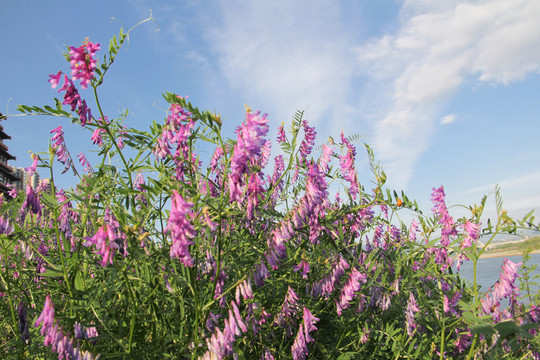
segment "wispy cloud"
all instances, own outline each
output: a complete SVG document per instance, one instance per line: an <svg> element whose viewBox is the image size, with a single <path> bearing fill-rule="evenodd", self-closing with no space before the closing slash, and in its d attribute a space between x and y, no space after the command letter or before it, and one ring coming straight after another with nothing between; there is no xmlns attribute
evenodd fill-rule
<svg viewBox="0 0 540 360"><path fill-rule="evenodd" d="M312 1L308 3L285 1L257 2L235 1L223 1L221 24L215 27L212 36L212 44L219 58L219 64L221 71L233 89L246 96L246 101L256 102L252 106L265 106L262 110L270 113L270 118L278 123L284 120L288 121L296 110L306 110L308 119L320 125L324 123L336 124L352 114L355 104L348 101L352 90L351 80L355 64L350 38L345 30L341 28L340 10L337 4L320 1Z"/></svg>
<svg viewBox="0 0 540 360"><path fill-rule="evenodd" d="M379 156L397 186L405 186L414 174L414 165L419 156L430 146L429 139L436 129L440 106L453 95L466 80L506 84L523 79L528 73L540 71L540 28L537 24L540 14L540 1L510 0L480 1L472 3L450 1L437 3L421 0L405 1L401 13L401 27L396 32L371 41L358 48L358 59L381 89L392 89L389 99L391 105L386 113L380 113L382 119L375 126L373 141L377 147Z"/></svg>
<svg viewBox="0 0 540 360"><path fill-rule="evenodd" d="M452 123L456 120L456 116L453 114L443 116L440 120L440 124L448 124Z"/></svg>
<svg viewBox="0 0 540 360"><path fill-rule="evenodd" d="M426 0L405 0L394 26L386 27L393 30L377 38L366 39L362 31L352 27L345 14L350 8L346 3L321 1L297 2L282 0L259 2L236 0L223 0L214 4L208 12L196 1L187 2L183 9L194 14L192 21L171 20L175 27L170 36L177 46L190 49L184 56L199 64L208 78L219 79L210 84L213 92L232 90L243 102L269 113L274 124L289 120L296 110L307 110L307 118L316 124L320 133L339 133L343 127L347 133L368 133L365 141L375 146L377 159L381 161L392 182L391 186L404 188L415 175L415 165L420 156L432 146L430 139L440 126L456 120L455 114L444 115L442 107L462 86L481 82L505 84L520 80L540 69L540 27L536 25L540 15L540 2L533 0L482 0L471 2L452 0L434 2ZM203 46L193 46L193 39ZM363 10L361 6L354 9L359 12Z"/></svg>
<svg viewBox="0 0 540 360"><path fill-rule="evenodd" d="M459 203L463 204L470 203L470 199L475 199L477 205L485 194L490 197L485 209L485 217L495 218L497 213L495 203L495 190L497 185L499 185L503 201L503 208L509 211L509 215L517 219L526 215L532 210L535 210L537 218L540 211L540 187L537 185L540 184L540 172L533 172L519 176L509 177L498 182L498 184L494 183L487 184L449 195L448 202L454 204ZM466 215L464 213L459 215Z"/></svg>

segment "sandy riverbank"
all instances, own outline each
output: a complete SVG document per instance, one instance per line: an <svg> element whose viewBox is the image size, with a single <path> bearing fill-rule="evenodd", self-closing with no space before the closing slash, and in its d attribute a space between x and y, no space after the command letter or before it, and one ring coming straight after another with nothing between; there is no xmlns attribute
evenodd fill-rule
<svg viewBox="0 0 540 360"><path fill-rule="evenodd" d="M480 257L481 259L484 258L505 257L518 255L522 255L523 254L519 251L488 251L483 253ZM539 250L535 250L530 252L530 254L536 254L540 253L540 248Z"/></svg>

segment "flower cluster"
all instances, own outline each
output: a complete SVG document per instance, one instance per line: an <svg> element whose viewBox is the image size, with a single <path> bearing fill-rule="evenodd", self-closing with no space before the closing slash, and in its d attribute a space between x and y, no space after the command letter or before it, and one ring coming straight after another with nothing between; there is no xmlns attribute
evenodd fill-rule
<svg viewBox="0 0 540 360"><path fill-rule="evenodd" d="M0 202L0 249L1 297L8 305L0 307L0 327L14 330L0 332L0 349L24 354L37 349L38 330L31 331L27 316L38 303L46 302L34 325L40 328L45 344L61 358L92 358L78 347L97 349L106 357L171 357L209 359L238 358L261 359L288 358L294 359L352 357L393 358L444 357L488 357L489 335L476 336L474 323L482 323L485 331L498 330L501 319L516 322L514 333L521 358L538 356L536 345L524 332L537 336L537 329L528 324L540 318L538 306L518 301L520 289L514 286L519 265L505 259L500 280L484 295L454 272L451 264L471 259L476 264L482 208L471 209L472 216L454 220L448 211L443 187L432 190L433 215L424 215L404 196L383 187L384 174L374 165L375 189L360 187L356 165L356 148L342 132L339 145L331 138L322 147L318 159L312 155L317 131L297 115L288 138L283 124L278 128L273 174L267 168L272 150L267 116L247 108L244 122L236 130L234 139L223 139L219 115L200 110L173 93L163 95L170 105L163 127L155 122L147 132L124 127L124 118L95 120L73 82L79 81L83 89L93 85L98 105L98 86L111 63L107 59L99 71L95 57L100 45L86 41L81 47L70 47L71 77L60 72L49 77L53 89L63 81L64 104L76 111L82 127L93 132L91 140L100 147L98 169L94 172L82 152L78 157L87 174L73 191L62 191L54 181L52 163L50 186L43 182L36 188L28 187L19 200ZM53 130L51 156L69 168L73 166L61 126ZM21 107L25 111L71 117L60 107ZM511 232L532 221L508 222L494 231ZM418 218L409 224L403 223L399 212L405 207ZM39 160L35 155L27 174L35 174ZM56 307L70 313L56 313L49 294L59 298ZM502 310L501 299L510 298L509 310ZM73 337L59 324L73 324ZM115 56L118 46L113 40L108 55ZM528 276L522 287L530 299ZM498 340L505 350L510 341ZM120 44L128 35L120 33Z"/></svg>
<svg viewBox="0 0 540 360"><path fill-rule="evenodd" d="M355 167L356 148L350 142L344 135L342 131L341 136L341 141L345 146L347 150L346 154L339 156L340 163L340 167L343 178L350 183L349 193L352 198L355 199L359 192L359 188L357 174Z"/></svg>
<svg viewBox="0 0 540 360"><path fill-rule="evenodd" d="M39 316L34 324L35 328L41 326L41 334L45 336L44 343L45 346L50 346L52 351L59 354L58 359L88 360L93 360L93 355L86 351L80 350L78 343L75 347L74 341L70 337L66 335L62 327L58 323L55 318L55 314L54 307L49 295L47 295L42 313Z"/></svg>
<svg viewBox="0 0 540 360"><path fill-rule="evenodd" d="M187 216L191 213L192 203L186 202L182 196L175 190L174 190L171 198L172 204L167 226L165 231L171 233L172 240L172 244L170 248L170 254L171 258L178 258L180 262L187 266L193 266L193 260L191 257L189 250L189 246L193 244L192 240L196 234L195 229L188 219Z"/></svg>
<svg viewBox="0 0 540 360"><path fill-rule="evenodd" d="M356 292L358 292L361 288L361 284L366 283L367 281L367 274L361 272L355 268L353 268L346 283L340 291L340 295L336 301L337 311L338 315L342 316L342 311L350 306L350 302L357 296Z"/></svg>
<svg viewBox="0 0 540 360"><path fill-rule="evenodd" d="M317 329L314 324L320 320L313 316L309 310L305 307L303 307L303 323L300 327L297 334L292 347L292 356L294 360L304 360L309 353L306 344L315 340L308 334Z"/></svg>
<svg viewBox="0 0 540 360"><path fill-rule="evenodd" d="M81 47L75 47L71 46L69 51L71 67L72 71L71 75L74 80L80 80L82 89L86 89L94 77L94 72L97 65L97 59L95 58L96 52L100 50L100 44L95 44L87 40Z"/></svg>
<svg viewBox="0 0 540 360"><path fill-rule="evenodd" d="M20 214L22 219L26 213L29 212L34 214L41 215L41 205L38 197L30 183L26 184L26 197L21 207Z"/></svg>
<svg viewBox="0 0 540 360"><path fill-rule="evenodd" d="M481 300L482 310L485 314L489 314L495 312L499 305L501 300L520 290L515 287L515 281L518 276L517 271L518 267L522 265L522 263L515 263L505 258L502 267L501 265L502 270L499 279L485 295Z"/></svg>
<svg viewBox="0 0 540 360"><path fill-rule="evenodd" d="M305 135L300 146L300 155L299 164L305 165L307 158L311 153L315 142L316 134L314 127L309 126L307 121L305 119L302 124L304 128Z"/></svg>
<svg viewBox="0 0 540 360"><path fill-rule="evenodd" d="M409 294L409 298L407 302L406 315L406 326L407 334L412 337L417 326L415 322L415 314L419 312L420 310L418 306L415 298L412 292Z"/></svg>
<svg viewBox="0 0 540 360"><path fill-rule="evenodd" d="M445 200L445 196L444 187L442 186L438 188L433 188L433 192L431 198L434 205L433 212L438 218L440 223L443 227L441 233L441 244L444 246L449 246L450 242L450 235L457 235L456 227L454 221L452 217L449 213L446 206Z"/></svg>
<svg viewBox="0 0 540 360"><path fill-rule="evenodd" d="M191 113L178 104L174 103L170 107L166 123L153 151L154 154L157 159L164 159L171 155L176 167L176 180L183 180L186 169L194 169L196 156L190 149L188 143L188 139L193 129L195 124ZM174 149L174 153L170 151Z"/></svg>
<svg viewBox="0 0 540 360"><path fill-rule="evenodd" d="M237 136L237 142L234 147L230 168L230 173L228 177L229 181L229 189L231 201L240 201L243 191L243 187L245 183L244 175L248 170L249 166L257 164L260 160L262 147L266 142L265 137L269 128L266 114L260 116L260 112L252 113L247 111L245 122L236 130Z"/></svg>
<svg viewBox="0 0 540 360"><path fill-rule="evenodd" d="M231 304L232 309L229 309L229 316L224 323L224 329L222 332L217 326L211 337L207 340L208 350L200 359L205 360L222 359L233 354L233 344L237 336L240 336L248 331L237 306L236 302L233 300Z"/></svg>
<svg viewBox="0 0 540 360"><path fill-rule="evenodd" d="M89 123L92 119L92 115L91 110L87 105L86 101L82 99L79 93L72 80L67 77L67 75L64 75L64 83L62 87L58 90L59 93L65 90L63 105L70 105L72 111L76 111L79 116L81 126L85 126L88 121ZM63 73L60 71L55 75L53 74L49 75L50 79L49 80L52 88L56 88L59 83Z"/></svg>
<svg viewBox="0 0 540 360"><path fill-rule="evenodd" d="M66 172L71 168L76 169L72 165L72 159L70 154L65 143L63 130L62 126L59 126L52 130L51 129L51 134L54 133L54 134L51 140L52 144L51 145L55 152L57 158L59 162L63 164L65 167L62 173Z"/></svg>
<svg viewBox="0 0 540 360"><path fill-rule="evenodd" d="M344 258L339 255L336 260L333 264L330 273L318 282L312 285L311 294L313 296L321 296L326 299L333 293L336 287L339 283L341 277L345 274L345 270L349 268L350 266ZM358 276L360 281L361 276Z"/></svg>
<svg viewBox="0 0 540 360"><path fill-rule="evenodd" d="M88 174L92 174L94 171L90 163L87 159L85 155L82 152L78 155L77 156L82 166L84 167L83 170L84 171Z"/></svg>
<svg viewBox="0 0 540 360"><path fill-rule="evenodd" d="M107 209L104 220L106 225L101 226L92 237L87 237L86 241L83 245L88 247L94 245L95 247L95 253L101 256L102 260L99 262L102 267L105 267L110 264L113 264L114 255L117 250L125 257L128 255L127 248L127 239L125 234L121 230L117 219L111 214L109 209Z"/></svg>
<svg viewBox="0 0 540 360"><path fill-rule="evenodd" d="M0 216L0 234L11 235L13 231L13 226L11 225L8 217Z"/></svg>
<svg viewBox="0 0 540 360"><path fill-rule="evenodd" d="M282 305L280 311L276 316L274 322L276 324L283 328L290 329L291 325L294 324L294 319L299 309L299 305L298 303L299 297L289 285L288 290Z"/></svg>

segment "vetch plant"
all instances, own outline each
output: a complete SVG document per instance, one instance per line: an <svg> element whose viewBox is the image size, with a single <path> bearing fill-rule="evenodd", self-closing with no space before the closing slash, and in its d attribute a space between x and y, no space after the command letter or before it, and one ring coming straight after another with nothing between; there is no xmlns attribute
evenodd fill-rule
<svg viewBox="0 0 540 360"><path fill-rule="evenodd" d="M515 282L520 265L505 260L500 280L484 294L475 283L467 284L452 268L465 261L472 261L476 272L478 259L495 235L523 228L539 229L531 213L518 223L505 215L497 190L498 222L481 229L480 218L487 199L471 209L470 216L456 219L450 214L443 187L434 188L432 215L422 214L414 201L385 188L386 175L375 161L371 148L366 147L374 178L374 188L360 184L355 165L358 154L354 138L342 134L338 142L330 141L316 151L316 131L299 111L287 128L281 124L276 142L267 137L271 123L268 115L248 109L232 140L222 138L223 118L211 112L199 110L184 97L169 92L163 95L170 105L164 124L154 122L148 130L132 129L125 117L115 118L100 105L99 89L130 32L121 32L111 40L107 53L100 56L101 45L88 40L69 49L70 76L62 71L49 76L52 88L61 85L63 100L55 99L55 106L18 106L22 113L63 117L86 128L101 160L92 164L83 153L77 156L84 171L78 171L69 151L70 138L65 138L60 124L54 128L48 154L35 155L29 173L39 167L50 172L50 181L0 204L0 279L0 344L4 357L72 358L279 359L424 358L487 359L502 355L514 359L539 358L539 304L522 302ZM79 181L73 189L58 189L55 180L57 160L63 173L71 169ZM409 211L417 217L409 224L395 221L395 213ZM480 235L492 237L482 249L477 241ZM502 309L500 299L510 297L510 309ZM330 196L330 187L340 188L334 198ZM271 159L271 146L278 147L278 154ZM202 156L201 148L209 149L210 157Z"/></svg>

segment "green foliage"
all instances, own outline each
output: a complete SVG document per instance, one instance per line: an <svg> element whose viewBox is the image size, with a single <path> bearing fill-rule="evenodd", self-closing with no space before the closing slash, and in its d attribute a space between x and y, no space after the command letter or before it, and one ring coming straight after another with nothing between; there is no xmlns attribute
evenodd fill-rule
<svg viewBox="0 0 540 360"><path fill-rule="evenodd" d="M527 357L539 351L537 294L527 294L534 301L520 303L507 313L496 307L488 312L481 307L485 294L478 292L477 283L468 284L448 265L460 256L475 262L486 247L478 248L465 226L478 224L485 202L470 208L471 215L450 225L443 221L440 213L425 215L407 195L385 188L386 176L370 147L365 145L374 179L372 188L352 182L340 169L345 146L329 140L335 151L328 169L322 172L317 158L300 161L304 112L295 113L285 142L280 143L284 164L273 173L265 167L263 119L248 111L238 139L221 138L222 118L213 112L200 110L185 99L167 91L163 97L171 105L165 123L154 122L147 131L124 127L127 111L108 121L90 120L84 127L92 132L101 131L100 160L73 189L59 190L54 183L56 147L49 149L50 159L41 159L41 166L51 172L51 182L35 190L39 210L29 205L30 195L1 203L1 224L9 222L14 228L0 227L1 285L0 347L3 358L58 358L57 349L44 345L44 334L51 329L38 320L48 298L54 306L54 321L81 350L107 359L216 358L236 356L240 359L261 359L270 354L275 358L303 358L297 351L316 359L405 359ZM130 32L114 35L92 82L99 117L106 118L99 104L98 90ZM496 192L498 220L483 233L495 235L514 232L521 227L538 228L531 213L523 221L514 221L503 211L499 188ZM79 113L64 110L57 98L54 107L19 106L20 112L64 117L79 123ZM77 326L95 331L92 336L75 339ZM399 212L406 212L417 218L410 225L400 221ZM346 201L329 199L329 189L346 195ZM317 318L310 328L305 310ZM29 323L28 339L18 328ZM526 288L531 289L533 279L525 274ZM361 190L358 196L349 191L354 184ZM174 251L183 242L183 257ZM344 139L351 143L359 138L355 136ZM215 156L201 156L201 149ZM27 312L26 318L18 313L21 308ZM441 230L451 235L442 238Z"/></svg>

